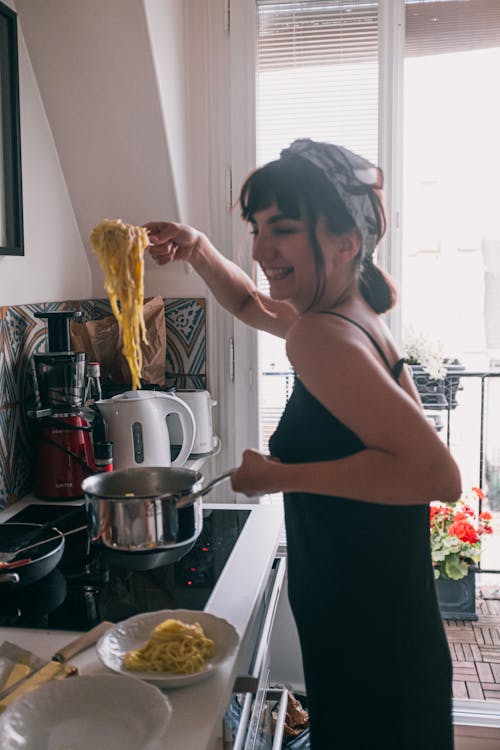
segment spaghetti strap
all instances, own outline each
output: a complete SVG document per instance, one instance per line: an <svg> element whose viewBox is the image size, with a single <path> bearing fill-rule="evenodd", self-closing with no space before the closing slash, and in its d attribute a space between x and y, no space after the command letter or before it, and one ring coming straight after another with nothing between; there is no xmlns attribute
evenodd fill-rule
<svg viewBox="0 0 500 750"><path fill-rule="evenodd" d="M359 323L346 315L337 312L329 311L322 311L323 313L335 316L343 319L351 323L363 332L369 339L379 354L396 381L399 380L405 362L404 358L399 359L394 365L391 365L381 347L375 338Z"/></svg>

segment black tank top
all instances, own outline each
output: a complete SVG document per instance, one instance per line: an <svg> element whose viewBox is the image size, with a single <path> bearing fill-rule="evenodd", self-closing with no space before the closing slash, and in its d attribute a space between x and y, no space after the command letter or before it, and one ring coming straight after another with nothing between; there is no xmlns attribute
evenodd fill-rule
<svg viewBox="0 0 500 750"><path fill-rule="evenodd" d="M391 505L309 493L284 493L288 556L288 593L300 639L311 720L312 749L332 748L332 726L337 748L372 748L375 735L386 750L450 750L453 746L451 719L451 665L450 656L437 602L430 551L429 510L426 497L420 505ZM303 463L341 459L366 448L360 438L321 404L296 376L293 391L269 444L271 454L285 463ZM346 320L365 332L396 381L405 361L391 365L377 341L357 322L339 313L330 313ZM363 709L364 722L359 720L359 705L354 698L360 690L368 690L369 698ZM386 720L390 700L390 721Z"/></svg>

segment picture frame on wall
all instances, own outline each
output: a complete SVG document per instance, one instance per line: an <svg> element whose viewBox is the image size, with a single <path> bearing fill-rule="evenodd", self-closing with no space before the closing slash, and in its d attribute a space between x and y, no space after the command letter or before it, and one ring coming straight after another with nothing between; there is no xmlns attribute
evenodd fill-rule
<svg viewBox="0 0 500 750"><path fill-rule="evenodd" d="M21 154L18 51L17 18L16 13L0 1L0 255L24 256Z"/></svg>

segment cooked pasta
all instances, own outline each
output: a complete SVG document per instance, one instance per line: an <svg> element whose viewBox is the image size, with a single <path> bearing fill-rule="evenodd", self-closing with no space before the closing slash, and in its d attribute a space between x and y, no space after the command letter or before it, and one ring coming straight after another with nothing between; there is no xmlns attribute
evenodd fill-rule
<svg viewBox="0 0 500 750"><path fill-rule="evenodd" d="M147 672L169 672L181 674L189 674L200 671L206 662L214 653L214 641L205 636L204 631L198 623L190 625L175 619L167 619L155 627L148 641L140 649L127 651L122 662L126 669Z"/></svg>
<svg viewBox="0 0 500 750"><path fill-rule="evenodd" d="M106 219L95 227L90 236L91 245L98 258L105 275L105 287L110 299L112 310L121 328L123 339L123 352L130 369L133 390L138 389L142 368L141 341L146 341L146 332L143 314L144 292L144 251L148 244L148 236L146 228L130 225L118 220Z"/></svg>

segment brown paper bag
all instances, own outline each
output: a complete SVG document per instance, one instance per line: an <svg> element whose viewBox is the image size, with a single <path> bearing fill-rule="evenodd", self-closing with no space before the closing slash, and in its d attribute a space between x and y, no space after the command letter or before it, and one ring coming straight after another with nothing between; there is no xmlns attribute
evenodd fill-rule
<svg viewBox="0 0 500 750"><path fill-rule="evenodd" d="M130 369L122 352L122 338L120 329L115 317L111 315L99 320L92 320L82 324L71 321L70 329L72 351L86 353L87 362L100 362L102 380L110 379L115 384L123 385L131 383ZM166 330L163 298L159 296L146 300L143 308L147 338L147 343L142 342L141 347L143 362L141 381L143 385L165 385L166 351Z"/></svg>

